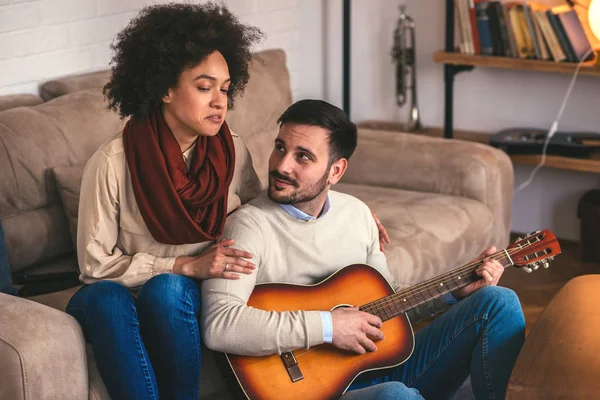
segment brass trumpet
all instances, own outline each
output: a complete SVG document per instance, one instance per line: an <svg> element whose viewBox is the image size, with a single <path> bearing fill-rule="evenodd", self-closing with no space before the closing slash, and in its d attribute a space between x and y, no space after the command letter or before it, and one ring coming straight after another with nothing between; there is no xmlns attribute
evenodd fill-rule
<svg viewBox="0 0 600 400"><path fill-rule="evenodd" d="M409 119L405 126L406 131L418 131L423 130L417 104L416 80L415 32L415 23L413 19L405 13L406 4L400 4L400 16L394 34L394 44L392 50L392 56L396 66L396 99L399 107L403 107L407 102L407 93L410 89L410 110Z"/></svg>

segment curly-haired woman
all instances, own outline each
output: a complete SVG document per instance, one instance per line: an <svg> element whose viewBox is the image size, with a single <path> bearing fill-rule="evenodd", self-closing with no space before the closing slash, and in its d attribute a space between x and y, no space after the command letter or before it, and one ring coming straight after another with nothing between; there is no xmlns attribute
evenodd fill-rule
<svg viewBox="0 0 600 400"><path fill-rule="evenodd" d="M223 6L209 3L203 5L181 4L158 5L144 8L117 37L113 46L112 77L104 89L110 107L129 119L121 134L99 149L86 164L81 188L77 248L83 286L68 303L67 312L77 319L93 349L100 373L111 397L117 399L194 399L198 398L201 357L201 339L197 320L200 310L199 280L211 278L237 279L239 273L252 273L251 254L230 248L234 241L225 240L213 245L222 232L227 213L256 194L260 187L247 150L240 138L231 132L224 120L235 96L243 91L249 77L248 67L252 57L251 47L263 34L256 28L243 25Z"/></svg>

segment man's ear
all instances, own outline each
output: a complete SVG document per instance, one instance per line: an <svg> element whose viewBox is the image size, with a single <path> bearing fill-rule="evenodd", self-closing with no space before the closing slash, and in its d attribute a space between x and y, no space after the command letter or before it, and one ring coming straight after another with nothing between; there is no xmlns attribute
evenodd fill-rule
<svg viewBox="0 0 600 400"><path fill-rule="evenodd" d="M165 95L161 98L164 103L169 103L171 102L172 94L172 90L170 89L168 89L168 91L166 95Z"/></svg>
<svg viewBox="0 0 600 400"><path fill-rule="evenodd" d="M344 158L340 158L340 159L332 164L330 168L330 172L328 182L331 186L335 184L341 179L347 168L348 161Z"/></svg>

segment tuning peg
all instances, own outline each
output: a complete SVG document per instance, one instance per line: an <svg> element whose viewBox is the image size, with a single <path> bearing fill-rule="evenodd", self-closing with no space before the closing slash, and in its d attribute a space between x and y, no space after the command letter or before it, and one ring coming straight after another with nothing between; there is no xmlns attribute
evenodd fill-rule
<svg viewBox="0 0 600 400"><path fill-rule="evenodd" d="M549 263L548 262L544 262L543 265L543 266L545 269L549 268Z"/></svg>
<svg viewBox="0 0 600 400"><path fill-rule="evenodd" d="M540 265L539 262L535 262L532 264L532 268L534 271L538 269Z"/></svg>
<svg viewBox="0 0 600 400"><path fill-rule="evenodd" d="M531 273L532 271L533 270L529 267L523 267L523 270L527 273Z"/></svg>

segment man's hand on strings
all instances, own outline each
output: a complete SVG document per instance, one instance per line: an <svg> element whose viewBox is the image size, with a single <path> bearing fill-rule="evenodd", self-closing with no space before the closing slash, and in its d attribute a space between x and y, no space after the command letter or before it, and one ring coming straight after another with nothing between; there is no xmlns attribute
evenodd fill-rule
<svg viewBox="0 0 600 400"><path fill-rule="evenodd" d="M491 246L484 251L481 255L473 260L473 262L483 260L485 262L474 272L482 278L462 288L452 292L453 297L459 300L468 296L483 287L488 286L496 286L498 283L504 271L504 268L496 259L489 257L497 251L495 246Z"/></svg>

